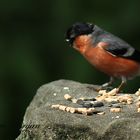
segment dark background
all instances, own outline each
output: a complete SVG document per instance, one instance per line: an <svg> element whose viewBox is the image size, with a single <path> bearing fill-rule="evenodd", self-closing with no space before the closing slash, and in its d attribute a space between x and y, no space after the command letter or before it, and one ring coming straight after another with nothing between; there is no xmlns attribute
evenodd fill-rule
<svg viewBox="0 0 140 140"><path fill-rule="evenodd" d="M23 116L26 109L36 92L36 91L41 85L57 79L69 79L87 83L98 84L103 83L108 80L108 77L94 69L80 54L73 49L65 42L64 37L65 32L69 26L75 22L80 21L92 22L98 25L108 31L122 38L128 42L133 46L139 48L140 26L140 1L136 0L120 0L114 1L110 0L106 1L92 0L50 0L37 0L39 1L31 0L1 0L0 3L0 139L13 139L19 135ZM134 80L128 82L127 88L125 88L125 92L135 92L139 87L138 83L139 77Z"/></svg>

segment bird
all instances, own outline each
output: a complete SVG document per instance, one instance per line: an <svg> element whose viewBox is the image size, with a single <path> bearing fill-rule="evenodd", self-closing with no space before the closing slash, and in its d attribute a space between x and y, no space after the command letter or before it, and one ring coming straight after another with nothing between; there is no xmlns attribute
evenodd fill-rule
<svg viewBox="0 0 140 140"><path fill-rule="evenodd" d="M127 80L133 79L135 77L140 75L140 51L136 49L126 42L115 35L106 31L100 27L92 23L81 22L77 22L67 29L65 36L66 41L76 50L82 55L83 55L86 60L97 69L103 72L109 76L110 76L110 78L109 82L107 82L101 85L98 89L98 91L102 89L106 88L112 85L113 84L115 79L121 79L121 82L117 89L118 94L126 84Z"/></svg>

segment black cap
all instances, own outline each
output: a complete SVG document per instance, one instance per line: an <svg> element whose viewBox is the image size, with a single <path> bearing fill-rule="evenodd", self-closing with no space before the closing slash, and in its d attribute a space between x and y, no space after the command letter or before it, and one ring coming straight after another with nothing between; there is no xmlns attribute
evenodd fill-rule
<svg viewBox="0 0 140 140"><path fill-rule="evenodd" d="M72 44L75 38L80 35L87 35L93 32L94 30L94 25L90 23L76 23L74 24L67 30L66 35L66 41L70 43L71 44Z"/></svg>

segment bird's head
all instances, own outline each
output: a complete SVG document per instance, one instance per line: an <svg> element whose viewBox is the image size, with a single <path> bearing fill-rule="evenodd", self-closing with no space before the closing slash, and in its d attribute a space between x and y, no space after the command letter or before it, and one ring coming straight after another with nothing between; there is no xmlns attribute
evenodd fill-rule
<svg viewBox="0 0 140 140"><path fill-rule="evenodd" d="M66 41L70 43L71 46L76 38L77 37L81 35L86 35L91 34L94 30L94 25L90 23L76 23L74 24L67 30L66 35Z"/></svg>

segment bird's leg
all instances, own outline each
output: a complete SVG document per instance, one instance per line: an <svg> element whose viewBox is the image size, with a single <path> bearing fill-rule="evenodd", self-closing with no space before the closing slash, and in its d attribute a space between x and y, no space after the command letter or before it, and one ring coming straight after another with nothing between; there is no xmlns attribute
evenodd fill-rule
<svg viewBox="0 0 140 140"><path fill-rule="evenodd" d="M114 80L113 76L112 78L111 76L109 82L103 84L99 87L96 89L94 90L99 91L101 91L99 90L105 89L109 86L113 84Z"/></svg>
<svg viewBox="0 0 140 140"><path fill-rule="evenodd" d="M114 80L113 76L112 78L111 76L109 82L105 83L101 85L101 88L105 88L113 84Z"/></svg>
<svg viewBox="0 0 140 140"><path fill-rule="evenodd" d="M122 80L120 85L119 85L117 89L118 89L117 92L118 94L120 91L126 83L126 81L127 81L125 77L121 77L121 81Z"/></svg>

